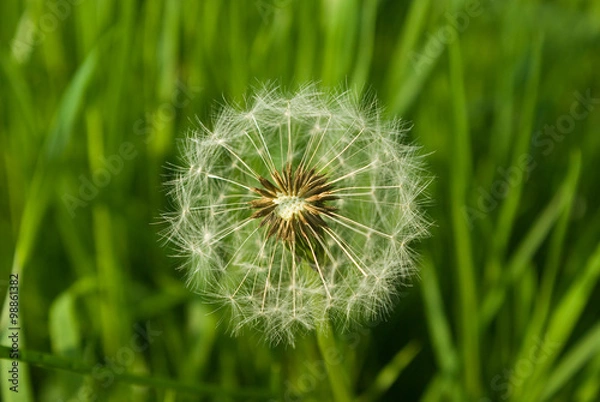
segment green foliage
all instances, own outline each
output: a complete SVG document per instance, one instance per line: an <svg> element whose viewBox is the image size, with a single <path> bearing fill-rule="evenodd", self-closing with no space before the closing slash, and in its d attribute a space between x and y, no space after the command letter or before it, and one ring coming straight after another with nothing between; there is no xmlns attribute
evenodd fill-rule
<svg viewBox="0 0 600 402"><path fill-rule="evenodd" d="M159 401L310 400L539 401L599 401L599 331L600 213L597 207L600 101L597 67L600 63L600 3L589 0L538 1L246 0L107 1L35 0L2 2L0 32L0 294L3 303L0 321L0 385L3 401ZM301 337L294 348L268 347L251 329L238 338L229 338L224 315L187 290L175 249L161 245L159 217L170 206L161 182L170 178L182 138L201 121L208 121L223 98L241 103L249 88L269 81L293 91L309 80L363 94L375 93L388 116L412 120L411 140L421 145L434 180L430 187L428 212L435 224L430 238L416 245L422 277L405 290L390 318L371 327ZM11 391L6 372L11 365L9 276L19 275L19 394Z"/></svg>

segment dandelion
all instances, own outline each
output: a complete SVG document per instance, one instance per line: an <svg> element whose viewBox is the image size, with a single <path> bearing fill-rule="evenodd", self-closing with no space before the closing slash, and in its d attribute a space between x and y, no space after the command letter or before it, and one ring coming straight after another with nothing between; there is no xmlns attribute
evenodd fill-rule
<svg viewBox="0 0 600 402"><path fill-rule="evenodd" d="M402 121L384 121L375 103L365 105L348 93L322 94L313 84L290 96L275 88L264 88L248 99L244 107L226 105L209 128L199 122L200 128L189 135L183 148L184 163L169 186L175 211L164 215L169 224L167 236L187 259L187 285L228 311L231 331L236 334L246 328L256 328L272 343L293 343L297 333L317 328L326 320L344 325L376 319L390 311L400 286L408 283L415 269L409 243L425 234L427 225L419 206L419 196L425 185L419 158L415 154L415 147L401 144L408 127Z"/></svg>

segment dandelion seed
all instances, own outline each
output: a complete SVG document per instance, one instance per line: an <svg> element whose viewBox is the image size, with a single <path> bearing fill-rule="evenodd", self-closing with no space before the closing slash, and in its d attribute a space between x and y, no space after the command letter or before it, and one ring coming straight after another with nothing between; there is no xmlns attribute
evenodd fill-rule
<svg viewBox="0 0 600 402"><path fill-rule="evenodd" d="M401 121L382 121L376 105L363 105L348 92L328 96L310 84L291 96L273 88L264 88L248 100L246 109L226 105L216 118L211 129L200 124L200 129L191 133L183 148L184 164L170 185L175 211L164 216L170 225L166 235L188 258L188 285L229 311L231 331L236 334L247 328L256 328L272 343L293 343L298 333L314 329L325 320L333 320L343 325L375 319L391 310L400 286L407 283L415 270L409 243L426 234L427 224L418 204L419 196L426 184L415 148L400 142L407 128Z"/></svg>

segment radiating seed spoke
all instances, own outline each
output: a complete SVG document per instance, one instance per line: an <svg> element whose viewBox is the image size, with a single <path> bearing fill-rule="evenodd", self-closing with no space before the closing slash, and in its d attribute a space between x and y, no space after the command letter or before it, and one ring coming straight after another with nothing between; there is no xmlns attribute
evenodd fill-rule
<svg viewBox="0 0 600 402"><path fill-rule="evenodd" d="M329 117L327 123L320 136L319 137L319 141L316 146L312 153L310 158L306 163L306 165L311 165L313 160L316 155L325 136L329 128L330 123L332 119L332 115L327 116ZM307 146L307 152L309 148Z"/></svg>
<svg viewBox="0 0 600 402"><path fill-rule="evenodd" d="M228 262L227 263L222 269L224 271L228 268L231 263L242 249L246 243L258 230L258 228L257 228L251 232L246 238L238 247L232 255Z"/></svg>
<svg viewBox="0 0 600 402"><path fill-rule="evenodd" d="M323 171L326 167L330 165L333 161L339 158L348 148L352 146L357 139L361 136L364 131L364 128L360 130L360 131L342 150L327 163L319 169L319 172Z"/></svg>
<svg viewBox="0 0 600 402"><path fill-rule="evenodd" d="M254 220L250 217L248 217L238 223L236 223L216 233L215 235L217 238L213 240L208 245L212 245L217 243L232 233L241 229Z"/></svg>
<svg viewBox="0 0 600 402"><path fill-rule="evenodd" d="M371 163L348 173L329 182L330 185L362 172L371 168L378 162L376 161L372 161Z"/></svg>
<svg viewBox="0 0 600 402"><path fill-rule="evenodd" d="M317 269L319 275L322 282L328 298L328 301L332 299L327 283L325 280L324 275L313 247L310 239L304 230L302 226L300 226L300 230L302 235L305 239L308 246L310 250Z"/></svg>
<svg viewBox="0 0 600 402"><path fill-rule="evenodd" d="M349 245L347 249L345 245L344 247L345 242L341 239L338 239L337 235L330 229L325 227L324 231L330 235L330 236L334 241L342 250L357 268L363 275L363 276L367 277L368 275L366 272L356 260L355 258L350 251Z"/></svg>
<svg viewBox="0 0 600 402"><path fill-rule="evenodd" d="M261 155L261 157L263 160L269 171L275 171L276 169L273 159L268 146L266 142L266 140L254 115L253 114L252 119L259 135L259 137L265 150L269 160L268 164Z"/></svg>
<svg viewBox="0 0 600 402"><path fill-rule="evenodd" d="M365 237L369 237L370 233L373 233L378 235L392 240L397 240L391 235L387 234L365 225L343 216L335 213L332 213L326 217L334 221L347 228L365 236ZM367 232L363 232L352 226L352 224L367 230ZM349 222L344 224L344 221ZM336 219L336 217L339 218L341 219Z"/></svg>
<svg viewBox="0 0 600 402"><path fill-rule="evenodd" d="M214 179L223 181L237 186L245 189L252 192L252 188L236 181L229 179L216 175L210 173L206 173L207 178L212 178Z"/></svg>
<svg viewBox="0 0 600 402"><path fill-rule="evenodd" d="M397 185L375 186L361 186L345 187L337 188L331 191L332 193L336 193L348 190L369 190L390 189L398 189L403 187L402 183L401 185Z"/></svg>

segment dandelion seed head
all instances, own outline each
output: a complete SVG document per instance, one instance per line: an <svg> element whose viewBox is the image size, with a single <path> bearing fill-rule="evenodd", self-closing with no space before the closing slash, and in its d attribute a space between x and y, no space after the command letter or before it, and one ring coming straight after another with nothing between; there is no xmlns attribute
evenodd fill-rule
<svg viewBox="0 0 600 402"><path fill-rule="evenodd" d="M322 92L314 85L307 85L291 95L273 87L265 87L248 97L243 106L227 105L216 116L210 128L200 122L197 130L190 132L182 148L182 167L175 170L175 178L168 183L174 210L164 215L168 228L164 235L186 258L187 285L228 314L229 329L236 335L250 328L260 331L268 342L293 344L297 336L316 328L326 319L345 326L376 319L388 313L395 303L400 287L408 284L416 271L410 243L426 235L428 225L420 205L420 196L427 183L416 147L402 143L409 126L401 121L386 121L374 103L365 104L349 92L337 93Z"/></svg>

